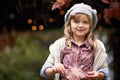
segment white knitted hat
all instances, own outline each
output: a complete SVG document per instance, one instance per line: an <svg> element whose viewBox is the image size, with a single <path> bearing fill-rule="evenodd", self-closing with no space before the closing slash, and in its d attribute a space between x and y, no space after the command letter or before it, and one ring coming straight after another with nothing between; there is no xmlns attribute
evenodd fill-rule
<svg viewBox="0 0 120 80"><path fill-rule="evenodd" d="M93 30L95 28L98 21L97 15L97 11L94 9L92 9L92 7L86 4L82 3L78 3L76 4L70 8L67 12L64 17L64 21L66 22L70 17L70 16L75 14L78 13L82 13L88 15L91 19L93 23Z"/></svg>

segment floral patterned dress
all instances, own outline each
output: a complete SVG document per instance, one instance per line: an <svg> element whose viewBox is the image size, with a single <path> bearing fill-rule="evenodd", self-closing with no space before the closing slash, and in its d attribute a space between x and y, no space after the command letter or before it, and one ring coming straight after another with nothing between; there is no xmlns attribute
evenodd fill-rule
<svg viewBox="0 0 120 80"><path fill-rule="evenodd" d="M86 80L86 76L85 78L86 73L93 70L93 66L94 56L92 52L92 48L90 44L89 45L88 41L85 41L82 45L78 46L78 45L73 42L75 41L70 41L72 42L72 46L71 49L67 49L67 47L64 48L61 53L62 55L62 62L66 69L65 68L64 74L61 74L60 80ZM84 78L81 78L81 76L84 76Z"/></svg>

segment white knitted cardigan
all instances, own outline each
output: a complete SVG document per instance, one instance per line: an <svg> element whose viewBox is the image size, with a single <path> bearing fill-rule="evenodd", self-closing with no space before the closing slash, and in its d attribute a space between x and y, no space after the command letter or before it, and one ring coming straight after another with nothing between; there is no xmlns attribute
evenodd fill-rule
<svg viewBox="0 0 120 80"><path fill-rule="evenodd" d="M57 40L52 44L51 44L49 48L50 54L45 63L44 66L48 66L48 65L52 66L61 62L61 58L60 51L64 48L65 44L65 38L61 38ZM93 65L93 69L94 71L98 71L99 69L103 69L108 70L107 61L107 57L106 50L103 43L99 40L96 39L97 45L98 47L95 53L94 64ZM56 75L55 73L55 77L54 80L59 80L59 75L60 75L58 72Z"/></svg>

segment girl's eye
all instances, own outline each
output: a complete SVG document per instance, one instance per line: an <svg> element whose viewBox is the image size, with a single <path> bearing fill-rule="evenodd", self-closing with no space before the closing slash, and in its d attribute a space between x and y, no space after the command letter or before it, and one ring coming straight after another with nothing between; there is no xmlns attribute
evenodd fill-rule
<svg viewBox="0 0 120 80"><path fill-rule="evenodd" d="M89 22L87 21L82 21L84 22L82 23L89 24Z"/></svg>
<svg viewBox="0 0 120 80"><path fill-rule="evenodd" d="M79 23L79 21L75 20L74 19L74 23Z"/></svg>

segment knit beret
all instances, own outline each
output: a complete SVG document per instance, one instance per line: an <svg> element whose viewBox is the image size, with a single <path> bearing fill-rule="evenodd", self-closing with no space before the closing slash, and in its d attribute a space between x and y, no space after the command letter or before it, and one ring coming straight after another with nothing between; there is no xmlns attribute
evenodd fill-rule
<svg viewBox="0 0 120 80"><path fill-rule="evenodd" d="M88 15L92 21L93 25L92 23L93 27L92 26L93 30L95 28L98 21L97 16L97 11L90 6L86 4L82 3L76 3L78 4L74 4L69 10L68 9L64 17L64 21L66 22L70 17L70 16L75 14L78 13L82 13Z"/></svg>

